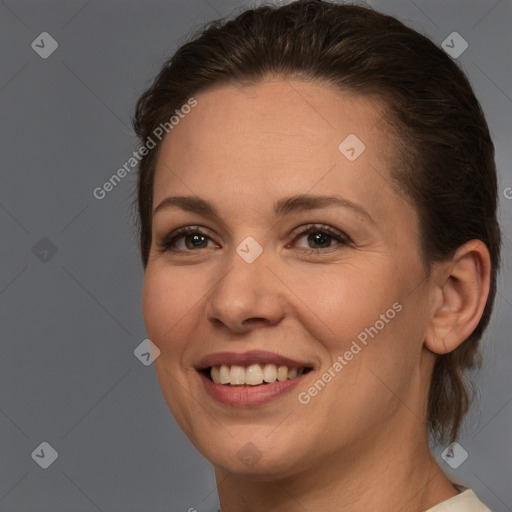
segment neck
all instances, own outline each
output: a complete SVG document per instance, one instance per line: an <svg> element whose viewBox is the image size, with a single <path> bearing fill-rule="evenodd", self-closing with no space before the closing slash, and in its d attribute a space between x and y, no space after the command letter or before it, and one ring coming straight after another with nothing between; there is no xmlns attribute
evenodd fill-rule
<svg viewBox="0 0 512 512"><path fill-rule="evenodd" d="M367 440L347 449L333 453L327 457L323 456L302 471L286 475L280 475L262 472L257 476L231 474L221 468L216 468L216 476L222 512L295 512L299 510L331 510L357 512L372 510L405 510L417 512L424 511L459 493L446 477L430 452L426 436L419 436L419 441L412 442L406 431L400 436L387 436L388 443L383 444L381 435L371 443ZM416 440L418 432L411 432Z"/></svg>

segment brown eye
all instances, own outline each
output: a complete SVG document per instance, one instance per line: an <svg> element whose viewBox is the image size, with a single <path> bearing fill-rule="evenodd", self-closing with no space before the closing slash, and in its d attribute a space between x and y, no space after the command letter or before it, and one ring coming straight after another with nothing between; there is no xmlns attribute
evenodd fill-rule
<svg viewBox="0 0 512 512"><path fill-rule="evenodd" d="M170 251L179 252L183 252L194 251L194 250L207 248L208 244L211 240L209 236L198 228L191 226L186 226L188 227L181 228L173 232L162 240L160 247L160 252L166 252Z"/></svg>
<svg viewBox="0 0 512 512"><path fill-rule="evenodd" d="M307 247L300 247L296 244L295 246L300 248L313 250L310 252L321 252L314 249L330 249L335 245L345 246L350 243L350 239L347 236L340 232L335 232L326 226L320 225L311 225L299 233L295 238L296 241L307 236L306 241Z"/></svg>

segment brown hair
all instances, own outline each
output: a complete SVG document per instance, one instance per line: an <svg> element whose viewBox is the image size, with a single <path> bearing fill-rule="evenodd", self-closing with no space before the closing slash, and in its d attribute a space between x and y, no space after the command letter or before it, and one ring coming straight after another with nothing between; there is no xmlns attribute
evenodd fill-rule
<svg viewBox="0 0 512 512"><path fill-rule="evenodd" d="M400 157L392 172L398 186L412 201L419 215L422 255L428 269L435 262L450 258L458 247L472 239L482 240L489 249L492 268L490 293L480 322L471 335L454 351L438 357L433 371L428 402L428 431L438 441L455 440L471 400L471 385L464 375L466 369L480 366L478 343L489 320L496 290L496 275L500 257L500 232L496 217L497 183L493 145L484 115L467 78L450 57L426 37L407 27L396 19L362 6L335 4L320 0L301 0L282 6L264 6L243 12L231 21L217 20L209 23L198 32L167 61L147 91L139 98L133 123L136 133L144 144L159 124L167 121L192 95L211 86L230 83L254 83L268 76L296 77L332 84L340 89L381 98L390 111L384 120L395 135ZM151 220L154 173L160 142L156 147L140 160L138 184L138 204L140 247L143 265L147 266L152 236Z"/></svg>

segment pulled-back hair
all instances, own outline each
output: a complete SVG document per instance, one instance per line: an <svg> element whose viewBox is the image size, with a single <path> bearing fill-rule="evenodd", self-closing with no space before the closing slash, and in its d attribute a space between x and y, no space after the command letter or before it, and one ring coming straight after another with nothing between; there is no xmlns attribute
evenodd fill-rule
<svg viewBox="0 0 512 512"><path fill-rule="evenodd" d="M497 183L493 145L484 115L466 76L446 53L427 38L392 17L361 6L336 4L320 0L301 0L282 6L263 6L243 12L233 19L210 22L198 32L167 61L149 88L138 100L133 125L143 144L159 125L166 122L195 94L211 87L230 83L243 84L256 83L270 76L305 79L333 85L340 90L380 98L388 110L383 125L394 136L397 158L391 173L396 185L413 204L419 215L422 259L429 270L433 263L449 259L458 247L472 239L484 241L490 253L491 263L490 292L481 319L472 334L452 352L437 357L430 386L427 415L428 431L438 441L455 440L472 398L471 382L465 377L465 370L480 366L478 343L489 321L494 300L500 249L500 232L496 217ZM141 158L138 181L138 203L140 247L143 266L147 266L152 236L153 180L161 141L157 141L156 147Z"/></svg>

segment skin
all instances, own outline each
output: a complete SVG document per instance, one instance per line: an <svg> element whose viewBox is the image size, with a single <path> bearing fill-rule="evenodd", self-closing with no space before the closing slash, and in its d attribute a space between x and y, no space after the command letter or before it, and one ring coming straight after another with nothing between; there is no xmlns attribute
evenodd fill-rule
<svg viewBox="0 0 512 512"><path fill-rule="evenodd" d="M170 195L192 195L207 200L219 211L220 220L172 207L162 208L153 217L153 241L145 275L142 304L147 334L162 352L154 364L164 397L177 422L198 450L214 465L222 512L322 510L391 510L423 511L458 493L430 454L425 430L427 392L436 355L453 350L471 333L481 316L489 288L490 257L483 243L474 240L461 247L450 261L435 265L429 273L420 258L418 215L408 199L398 192L390 173L397 160L386 126L384 104L318 83L274 77L249 86L223 85L196 94L198 105L164 138L155 172L154 208ZM215 402L205 391L195 366L203 356L221 351L242 352L259 349L310 362L314 369L293 392L265 405L242 410ZM397 301L403 308L306 406L298 401L297 393L308 390L365 329L373 325ZM277 200L298 194L336 195L359 205L371 219L346 207L332 206L274 217L271 209ZM182 226L200 226L208 237L198 249L185 237L176 241L175 252L160 250L164 238ZM350 243L316 241L307 235L297 236L297 228L319 223L350 236ZM337 147L350 134L355 134L367 147L356 160L350 162ZM235 252L238 245L250 235L264 250L254 262L248 263ZM246 464L236 454L248 444L257 458Z"/></svg>

